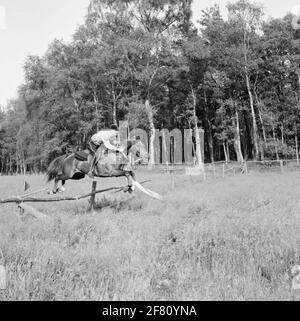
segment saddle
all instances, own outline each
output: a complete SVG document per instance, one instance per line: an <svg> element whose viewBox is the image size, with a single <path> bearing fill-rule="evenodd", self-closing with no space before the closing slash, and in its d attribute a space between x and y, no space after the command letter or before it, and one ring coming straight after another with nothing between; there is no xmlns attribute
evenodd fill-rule
<svg viewBox="0 0 300 321"><path fill-rule="evenodd" d="M79 151L75 152L75 159L79 161L88 161L88 153L87 153L83 151ZM109 151L109 150L106 149L104 152L104 155L107 155ZM119 154L119 152L116 153Z"/></svg>
<svg viewBox="0 0 300 321"><path fill-rule="evenodd" d="M83 151L78 151L76 152L75 153L75 159L82 162L87 162L89 154ZM124 165L119 164L121 165L120 169L130 171L131 169L130 165L127 163L122 164ZM109 151L106 147L103 154L104 155L108 155ZM119 153L121 152L117 151L117 155L121 154ZM96 163L98 163L99 160L98 159Z"/></svg>
<svg viewBox="0 0 300 321"><path fill-rule="evenodd" d="M87 153L83 151L79 151L75 152L75 159L79 161L88 161L88 153ZM106 148L105 147L103 154L104 155L108 155L110 150ZM115 153L118 155L122 152L118 151ZM90 150L93 154L95 152L90 149Z"/></svg>

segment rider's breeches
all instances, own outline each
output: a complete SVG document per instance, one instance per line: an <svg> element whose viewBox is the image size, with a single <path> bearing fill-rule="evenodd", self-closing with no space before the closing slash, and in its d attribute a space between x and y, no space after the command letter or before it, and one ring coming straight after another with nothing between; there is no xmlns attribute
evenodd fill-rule
<svg viewBox="0 0 300 321"><path fill-rule="evenodd" d="M90 148L94 154L92 160L91 169L92 171L96 164L96 162L100 159L102 152L103 147L102 149L103 144L98 145L90 141L89 144Z"/></svg>

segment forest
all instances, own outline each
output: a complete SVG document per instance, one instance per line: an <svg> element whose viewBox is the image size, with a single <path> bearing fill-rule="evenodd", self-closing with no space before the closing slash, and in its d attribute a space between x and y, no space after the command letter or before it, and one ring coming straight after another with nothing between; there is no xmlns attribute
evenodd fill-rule
<svg viewBox="0 0 300 321"><path fill-rule="evenodd" d="M12 173L40 172L45 170L51 160L60 155L85 148L92 134L101 129L126 120L131 128L142 128L150 134L150 152L156 129L187 129L202 128L204 132L204 162L276 159L298 159L300 130L300 25L294 15L287 12L283 19L266 17L263 7L257 3L245 0L227 3L228 16L224 19L217 4L204 10L199 21L194 23L192 19L192 0L91 0L84 22L74 33L70 42L54 39L43 56L28 56L24 65L24 83L18 88L18 96L10 100L7 106L0 106L0 171L5 174Z"/></svg>

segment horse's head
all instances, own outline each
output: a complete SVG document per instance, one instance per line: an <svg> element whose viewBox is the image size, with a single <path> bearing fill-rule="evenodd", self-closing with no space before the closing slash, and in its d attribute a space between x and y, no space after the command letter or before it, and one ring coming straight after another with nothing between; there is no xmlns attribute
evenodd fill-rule
<svg viewBox="0 0 300 321"><path fill-rule="evenodd" d="M138 158L138 162L143 164L147 164L148 162L148 153L144 145L140 139L134 139L136 140L132 140L128 141L128 145L127 148L128 154L130 154Z"/></svg>

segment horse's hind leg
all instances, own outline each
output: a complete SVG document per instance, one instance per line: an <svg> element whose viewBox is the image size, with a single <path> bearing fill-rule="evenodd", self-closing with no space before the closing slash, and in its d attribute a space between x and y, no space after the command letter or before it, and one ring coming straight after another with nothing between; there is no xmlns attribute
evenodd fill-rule
<svg viewBox="0 0 300 321"><path fill-rule="evenodd" d="M56 194L57 193L59 189L58 186L58 182L59 182L58 178L55 178L54 185L52 191L49 192L50 195Z"/></svg>

